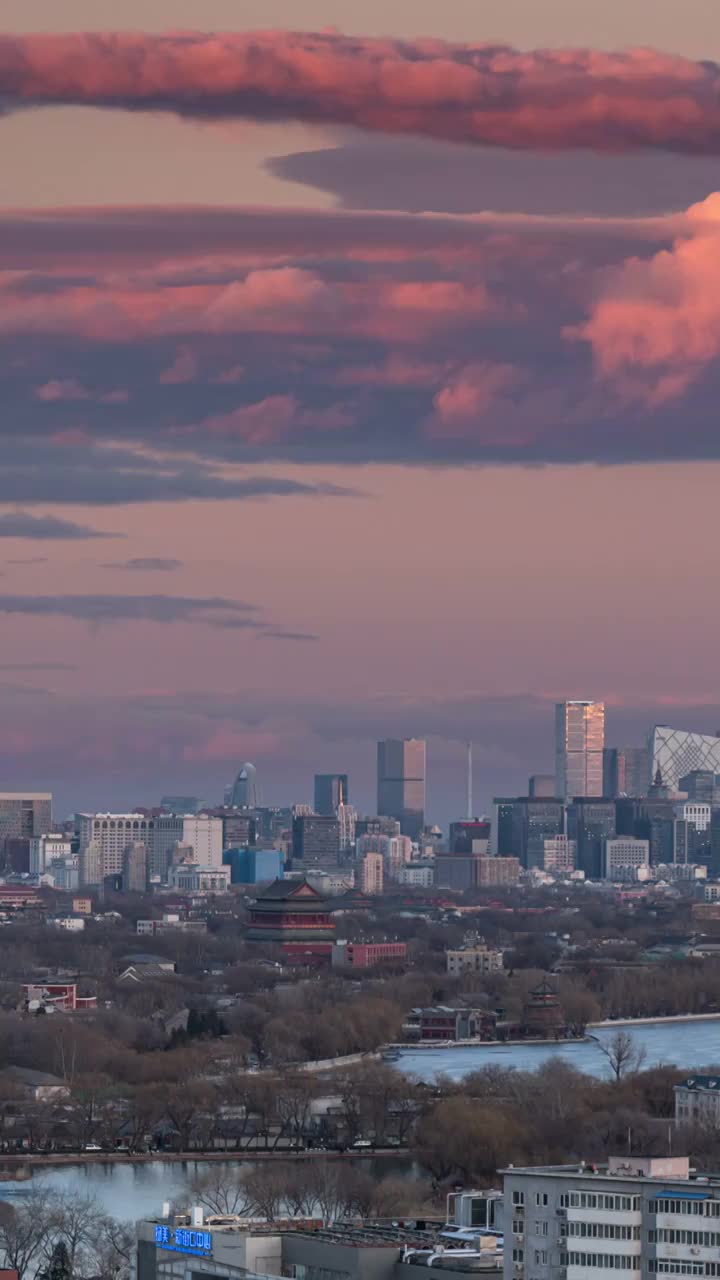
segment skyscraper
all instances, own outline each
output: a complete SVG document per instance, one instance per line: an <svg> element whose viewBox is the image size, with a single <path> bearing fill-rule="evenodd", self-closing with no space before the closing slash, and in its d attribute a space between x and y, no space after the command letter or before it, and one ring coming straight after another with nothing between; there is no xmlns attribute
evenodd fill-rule
<svg viewBox="0 0 720 1280"><path fill-rule="evenodd" d="M379 741L377 748L377 814L393 817L400 821L402 833L417 840L423 829L426 792L426 742L420 739L392 740Z"/></svg>
<svg viewBox="0 0 720 1280"><path fill-rule="evenodd" d="M643 796L647 794L649 782L649 762L647 748L621 747L619 748L605 748L603 755L603 794L607 799L623 796Z"/></svg>
<svg viewBox="0 0 720 1280"><path fill-rule="evenodd" d="M256 768L252 763L246 762L241 768L230 791L228 803L231 807L254 809L258 807L259 799Z"/></svg>
<svg viewBox="0 0 720 1280"><path fill-rule="evenodd" d="M147 889L148 869L148 857L147 846L142 842L133 842L126 847L123 854L123 863L122 876L124 892L145 893Z"/></svg>
<svg viewBox="0 0 720 1280"><path fill-rule="evenodd" d="M591 799L578 799L568 805L567 812L567 833L569 838L575 842L577 853L577 867L584 872L588 879L597 880L603 876L603 853L605 840L614 838L618 833L617 814L617 804L611 800ZM622 801L618 803L632 804L638 802Z"/></svg>
<svg viewBox="0 0 720 1280"><path fill-rule="evenodd" d="M720 774L720 736L695 733L664 726L655 726L649 738L650 780L654 779L659 768L663 783L673 791L678 791L680 778L694 771L709 771Z"/></svg>
<svg viewBox="0 0 720 1280"><path fill-rule="evenodd" d="M348 805L348 774L316 774L314 780L314 808L316 813L325 816L334 816L341 804Z"/></svg>
<svg viewBox="0 0 720 1280"><path fill-rule="evenodd" d="M292 858L294 869L312 866L337 866L340 852L340 830L337 818L313 814L298 814L293 817L292 828Z"/></svg>
<svg viewBox="0 0 720 1280"><path fill-rule="evenodd" d="M603 703L588 701L568 701L556 704L555 732L556 744L556 793L559 798L567 800L576 797L601 797L603 793L603 761L605 709Z"/></svg>

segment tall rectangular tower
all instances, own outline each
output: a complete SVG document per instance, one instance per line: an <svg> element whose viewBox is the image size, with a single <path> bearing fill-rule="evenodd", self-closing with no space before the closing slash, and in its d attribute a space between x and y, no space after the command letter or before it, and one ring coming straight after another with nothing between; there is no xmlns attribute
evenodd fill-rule
<svg viewBox="0 0 720 1280"><path fill-rule="evenodd" d="M334 817L340 805L349 805L348 774L315 774L314 783L314 809L317 814Z"/></svg>
<svg viewBox="0 0 720 1280"><path fill-rule="evenodd" d="M402 833L417 840L423 830L426 793L426 741L421 739L389 740L378 742L377 755L377 811L379 815L393 817L400 821Z"/></svg>
<svg viewBox="0 0 720 1280"><path fill-rule="evenodd" d="M605 709L603 703L590 701L569 701L556 704L555 736L556 740L556 795L565 800L577 797L601 797L603 793L603 761Z"/></svg>

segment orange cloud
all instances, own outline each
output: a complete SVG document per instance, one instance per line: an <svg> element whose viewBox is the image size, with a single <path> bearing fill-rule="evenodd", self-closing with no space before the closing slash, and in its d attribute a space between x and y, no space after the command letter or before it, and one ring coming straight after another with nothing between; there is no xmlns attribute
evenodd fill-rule
<svg viewBox="0 0 720 1280"><path fill-rule="evenodd" d="M682 395L720 353L720 192L688 210L684 233L676 239L670 250L659 252L648 260L629 258L620 269L612 272L586 323L567 330L565 335L590 342L599 375L615 381L622 395L656 405Z"/></svg>

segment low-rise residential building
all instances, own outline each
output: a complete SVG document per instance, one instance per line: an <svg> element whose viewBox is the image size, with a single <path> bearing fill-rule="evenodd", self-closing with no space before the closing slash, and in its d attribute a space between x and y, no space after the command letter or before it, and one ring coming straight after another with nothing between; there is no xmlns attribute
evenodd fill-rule
<svg viewBox="0 0 720 1280"><path fill-rule="evenodd" d="M150 936L174 931L201 934L208 933L207 919L189 919L175 915L163 915L162 919L144 919L136 921L136 934Z"/></svg>
<svg viewBox="0 0 720 1280"><path fill-rule="evenodd" d="M407 944L403 942L356 942L340 940L333 945L331 961L333 967L361 969L367 969L383 963L403 963L407 956Z"/></svg>
<svg viewBox="0 0 720 1280"><path fill-rule="evenodd" d="M25 1007L28 1012L34 1012L41 1008L70 1012L97 1008L97 996L79 997L77 979L69 980L49 977L22 984Z"/></svg>
<svg viewBox="0 0 720 1280"><path fill-rule="evenodd" d="M720 1076L696 1074L687 1078L674 1086L675 1106L675 1120L678 1125L703 1125L714 1129L720 1127Z"/></svg>
<svg viewBox="0 0 720 1280"><path fill-rule="evenodd" d="M457 975L468 972L481 973L485 974L503 969L503 954L501 950L487 947L483 945L476 945L453 950L446 950L446 965L448 974Z"/></svg>
<svg viewBox="0 0 720 1280"><path fill-rule="evenodd" d="M86 920L84 916L80 915L60 915L47 918L47 925L70 932L79 932L84 930L86 925Z"/></svg>
<svg viewBox="0 0 720 1280"><path fill-rule="evenodd" d="M423 862L409 862L398 869L395 879L398 884L405 887L430 888L434 886L435 870L435 864L433 860Z"/></svg>
<svg viewBox="0 0 720 1280"><path fill-rule="evenodd" d="M70 1095L70 1088L66 1081L59 1077L45 1072L17 1066L10 1066L0 1072L0 1089L5 1082L14 1086L25 1096L35 1102L51 1102L63 1099Z"/></svg>

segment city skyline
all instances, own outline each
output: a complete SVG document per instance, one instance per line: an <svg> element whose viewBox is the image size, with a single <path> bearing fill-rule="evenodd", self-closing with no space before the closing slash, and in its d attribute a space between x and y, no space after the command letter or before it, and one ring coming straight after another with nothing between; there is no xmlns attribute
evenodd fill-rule
<svg viewBox="0 0 720 1280"><path fill-rule="evenodd" d="M720 611L708 586L715 573L713 504L720 463L713 423L720 357L715 281L720 204L713 107L720 43L712 5L690 0L681 13L611 0L600 13L572 4L457 0L440 11L427 0L308 0L300 16L287 0L157 0L153 6L70 0L61 7L7 0L3 14L0 130L10 159L0 176L0 363L5 412L0 510L1 766L4 787L51 786L63 811L147 802L172 791L219 799L244 760L258 765L265 803L312 796L312 774L347 768L364 809L372 807L374 742L387 736L427 738L431 762L427 812L444 824L465 812L464 742L474 740L476 809L554 764L547 710L558 700L592 696L608 707L609 745L644 744L650 725L666 720L711 734L720 722L715 653ZM493 119L481 107L503 74L514 86ZM123 77L134 49L143 55L145 99ZM291 102L267 69L269 60L297 78ZM250 86L242 69L251 47L264 69ZM671 602L679 579L687 600L681 612ZM320 103L309 65L326 87Z"/></svg>

